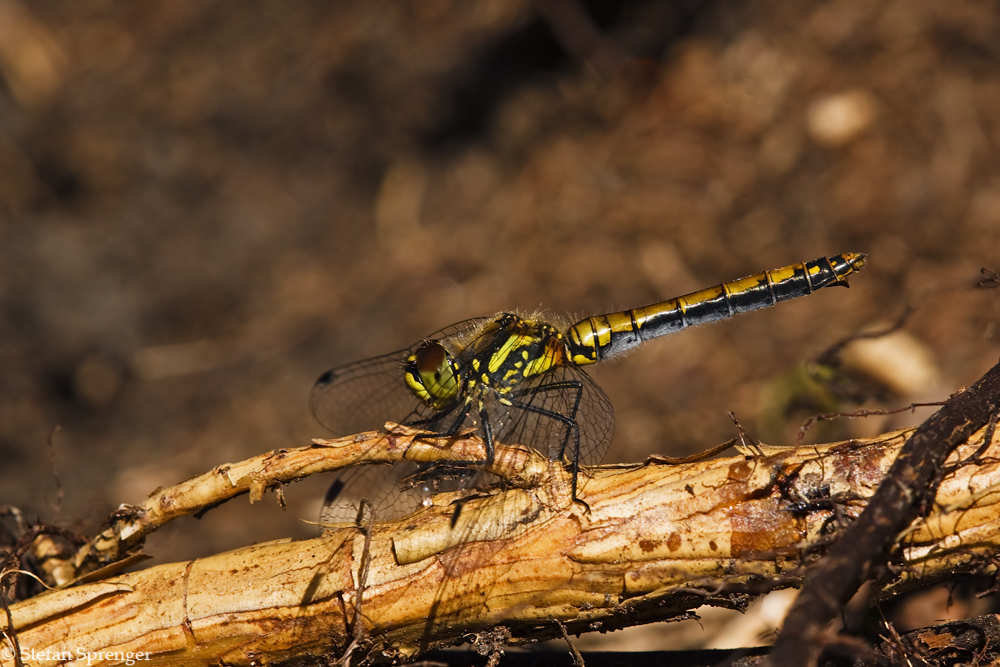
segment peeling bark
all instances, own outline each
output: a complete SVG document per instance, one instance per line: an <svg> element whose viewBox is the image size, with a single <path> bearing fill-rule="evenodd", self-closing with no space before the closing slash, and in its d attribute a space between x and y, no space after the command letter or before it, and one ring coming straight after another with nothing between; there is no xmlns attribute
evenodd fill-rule
<svg viewBox="0 0 1000 667"><path fill-rule="evenodd" d="M505 448L497 455L522 457L521 474L506 491L462 498L462 520L454 526L456 493L434 496L434 504L400 520L373 525L370 537L370 565L362 600L361 654L384 660L401 660L502 628L509 644L562 635L558 620L573 634L681 617L704 603L741 608L753 594L800 584L805 566L817 560L862 512L911 431L900 431L872 439L801 448L765 448L765 453L676 465L653 460L632 466L605 466L585 472L578 502L553 502L569 485L567 472L522 448ZM22 650L150 652L145 664L253 664L338 658L353 637L359 570L365 554L364 529L344 526L313 540L272 542L185 563L169 564L45 594L9 607ZM916 523L892 554L895 576L884 589L892 592L956 572L985 569L1000 540L1000 443L991 442L979 458L953 470L943 481L931 512ZM347 438L280 452L218 469L160 493L146 505L198 508L186 493L195 488L201 503L269 486L305 473L370 460L442 455L445 448L481 451L482 443L473 438L447 443L413 440L413 435ZM148 526L160 525L140 508L128 513L100 537L113 553ZM981 429L955 451L950 461L958 463L980 448L985 429ZM58 664L58 660L32 660L32 665ZM0 654L3 667L15 662Z"/></svg>
<svg viewBox="0 0 1000 667"><path fill-rule="evenodd" d="M890 559L890 552L906 529L920 530L922 526L912 526L913 520L932 514L936 493L948 468L949 457L975 431L985 428L991 439L995 431L997 410L1000 405L1000 363L972 386L956 394L939 410L914 431L902 448L869 506L849 532L845 540L831 549L829 556L811 572L786 621L771 659L774 665L814 665L823 642L815 641L823 628L867 579ZM942 542L934 545L935 550L955 541L947 537L949 519L954 528L974 522L977 509L970 509L967 513L937 519ZM987 453L973 450L967 453L966 465L975 463ZM951 458L951 466L962 465L961 460Z"/></svg>

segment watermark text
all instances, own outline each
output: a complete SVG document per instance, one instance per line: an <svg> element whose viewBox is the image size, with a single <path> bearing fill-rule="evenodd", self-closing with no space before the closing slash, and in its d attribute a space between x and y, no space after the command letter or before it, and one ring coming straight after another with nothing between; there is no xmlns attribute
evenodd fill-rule
<svg viewBox="0 0 1000 667"><path fill-rule="evenodd" d="M20 660L26 664L41 662L73 662L77 664L92 665L106 663L133 665L150 659L151 652L99 651L93 651L82 649L57 651L50 649L40 650L22 647L20 651ZM13 660L16 652L10 647L2 647L0 651L0 658L6 661Z"/></svg>

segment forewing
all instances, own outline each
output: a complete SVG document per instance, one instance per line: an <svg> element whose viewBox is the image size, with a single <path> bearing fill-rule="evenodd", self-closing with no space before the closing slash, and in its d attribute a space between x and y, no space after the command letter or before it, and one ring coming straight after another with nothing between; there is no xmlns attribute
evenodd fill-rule
<svg viewBox="0 0 1000 667"><path fill-rule="evenodd" d="M410 351L402 350L390 354L360 361L334 368L322 375L313 387L310 397L311 408L317 420L335 435L344 436L371 430L382 430L386 421L405 422L413 419L413 414L424 405L407 387L403 379L403 364ZM402 497L397 483L405 474L400 466L366 465L339 473L328 491L320 516L321 524L355 523L362 498L367 498L376 509L376 518L386 518L383 514L401 512L414 509L420 501L420 497Z"/></svg>
<svg viewBox="0 0 1000 667"><path fill-rule="evenodd" d="M416 344L411 348L333 368L319 377L311 392L310 403L314 416L325 427L339 437L364 431L382 429L385 422L408 423L432 419L434 414L406 385L403 375L404 364L408 356L416 349ZM460 344L468 341L486 323L493 319L485 317L462 321L429 335L422 340L456 341Z"/></svg>
<svg viewBox="0 0 1000 667"><path fill-rule="evenodd" d="M313 413L319 422L337 436L344 436L370 430L381 430L386 421L405 422L412 420L415 413L419 413L424 403L408 389L403 378L403 364L410 350L401 350L390 354L352 363L329 370L318 379L311 392L310 402Z"/></svg>
<svg viewBox="0 0 1000 667"><path fill-rule="evenodd" d="M571 463L575 460L581 465L597 465L603 459L613 434L614 416L612 407L606 395L583 370L573 364L555 366L548 371L517 386L510 399L514 406L494 408L502 424L497 438L500 442L530 446L549 458ZM579 429L578 445L574 425Z"/></svg>
<svg viewBox="0 0 1000 667"><path fill-rule="evenodd" d="M405 384L403 372L405 362L415 347L333 368L322 375L312 389L310 400L313 413L319 422L336 435L343 436L370 430L381 430L387 421L413 425L431 431L446 429L460 414L454 410L444 414L436 413L424 404ZM356 520L361 497L371 500L379 520L398 517L414 510L433 489L423 488L429 485L407 483L419 470L419 464L403 460L391 466L369 465L342 472L332 484L325 500L320 519L322 524L352 523ZM478 318L457 323L428 336L424 340L455 341L456 346L474 336L474 331L491 318ZM450 484L455 488L465 486L464 482Z"/></svg>

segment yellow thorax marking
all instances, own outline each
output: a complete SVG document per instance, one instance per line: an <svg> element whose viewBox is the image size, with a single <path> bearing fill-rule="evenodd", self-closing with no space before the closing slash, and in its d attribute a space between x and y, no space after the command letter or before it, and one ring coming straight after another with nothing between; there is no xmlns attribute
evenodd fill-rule
<svg viewBox="0 0 1000 667"><path fill-rule="evenodd" d="M523 371L524 377L530 377L536 375L542 374L563 361L563 344L559 336L551 336L547 341L542 353L537 356L527 364Z"/></svg>
<svg viewBox="0 0 1000 667"><path fill-rule="evenodd" d="M532 341L531 337L520 333L512 334L505 340L503 344L489 360L488 369L489 373L496 373L502 366L511 352L520 347L530 344Z"/></svg>

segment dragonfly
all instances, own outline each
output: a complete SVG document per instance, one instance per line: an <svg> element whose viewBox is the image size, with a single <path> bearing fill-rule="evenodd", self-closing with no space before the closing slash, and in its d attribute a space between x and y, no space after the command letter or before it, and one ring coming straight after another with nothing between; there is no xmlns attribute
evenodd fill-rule
<svg viewBox="0 0 1000 667"><path fill-rule="evenodd" d="M590 317L563 328L538 315L527 316L506 312L456 323L396 352L336 367L322 374L312 389L310 403L319 422L338 436L382 429L387 420L426 431L429 437L448 437L471 431L483 439L486 459L413 463L386 481L367 478L358 483L335 482L325 500L322 522L343 520L356 515L350 491L357 487L388 519L416 509L429 495L442 490L470 489L491 477L484 470L494 464L498 444L528 446L570 472L570 499L577 500L580 467L598 465L606 452L614 429L614 413L609 399L583 368L622 354L654 338L807 295L827 286L848 284L848 277L865 266L865 254L845 253L771 270L640 308Z"/></svg>

